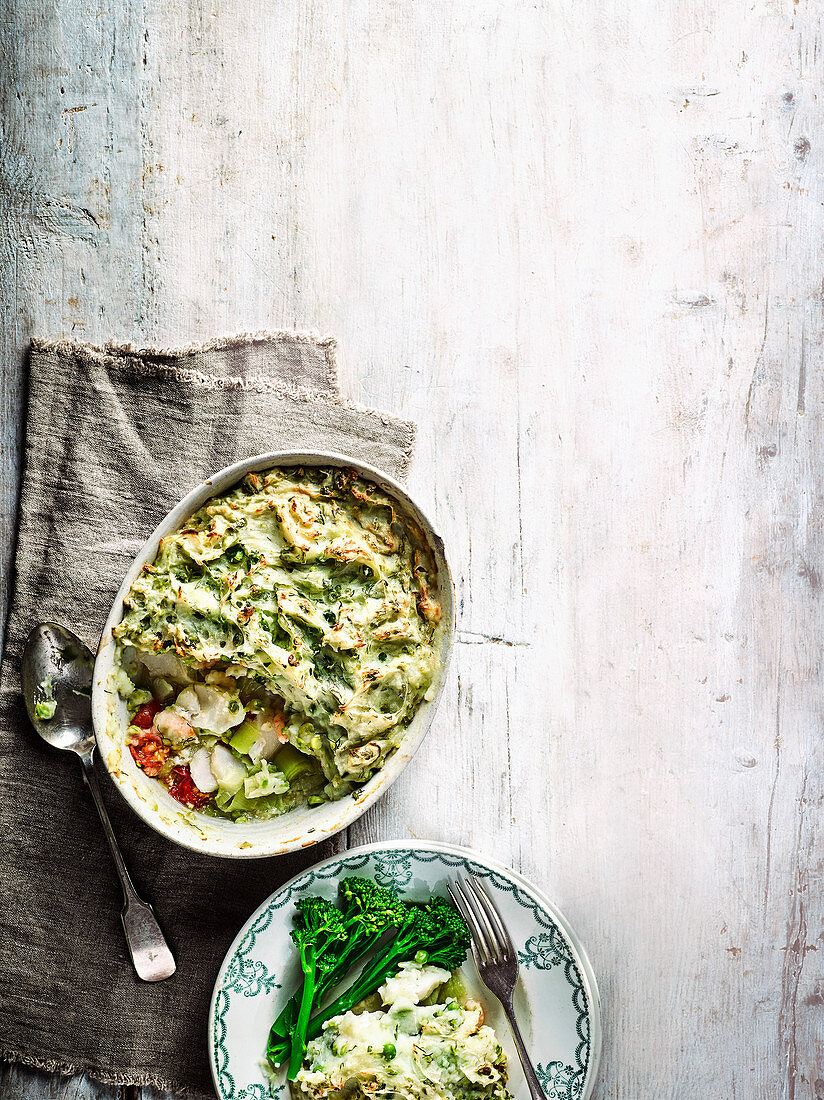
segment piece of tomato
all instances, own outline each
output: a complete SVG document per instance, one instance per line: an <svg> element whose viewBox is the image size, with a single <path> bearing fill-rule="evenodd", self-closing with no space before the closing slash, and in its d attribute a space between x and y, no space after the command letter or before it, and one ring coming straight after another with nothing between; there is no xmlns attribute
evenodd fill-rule
<svg viewBox="0 0 824 1100"><path fill-rule="evenodd" d="M129 749L137 765L149 776L155 776L159 773L169 754L169 748L163 744L160 735L149 729L142 732L140 736L135 737L129 741Z"/></svg>
<svg viewBox="0 0 824 1100"><path fill-rule="evenodd" d="M157 700L155 700L142 704L131 719L130 724L143 729L151 729L155 715L163 708Z"/></svg>
<svg viewBox="0 0 824 1100"><path fill-rule="evenodd" d="M169 793L178 801L194 809L200 809L211 800L211 794L201 792L196 786L191 776L189 765L179 765L171 769L168 780Z"/></svg>

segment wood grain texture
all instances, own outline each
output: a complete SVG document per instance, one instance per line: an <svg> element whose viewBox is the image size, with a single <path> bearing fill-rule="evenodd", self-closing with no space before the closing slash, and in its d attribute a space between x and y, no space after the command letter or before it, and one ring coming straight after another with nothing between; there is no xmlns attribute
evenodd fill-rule
<svg viewBox="0 0 824 1100"><path fill-rule="evenodd" d="M589 949L602 987L605 1033L599 1100L822 1100L824 1096L824 887L821 639L824 274L823 18L812 0L494 3L202 0L9 0L0 30L5 81L2 136L3 600L7 599L26 343L32 332L165 343L265 327L317 328L340 337L343 388L350 397L418 420L419 436L411 487L432 505L458 576L459 640L446 698L426 746L385 800L352 831L351 842L409 836L470 843L532 875L568 916ZM4 1096L109 1099L115 1091L7 1070Z"/></svg>

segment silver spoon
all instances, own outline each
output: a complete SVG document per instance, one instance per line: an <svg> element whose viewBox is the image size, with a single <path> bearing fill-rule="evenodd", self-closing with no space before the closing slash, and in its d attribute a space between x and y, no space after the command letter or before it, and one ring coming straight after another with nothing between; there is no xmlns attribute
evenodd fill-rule
<svg viewBox="0 0 824 1100"><path fill-rule="evenodd" d="M93 756L96 745L91 718L90 698L94 660L91 652L79 638L64 627L51 623L44 623L34 628L27 639L22 665L22 688L28 714L34 728L41 738L54 747L73 751L80 757L85 781L91 790L123 889L124 903L121 916L127 943L136 972L146 982L163 980L175 972L176 964L150 905L140 898L131 880L112 828L94 769ZM46 717L52 695L56 706L52 717Z"/></svg>

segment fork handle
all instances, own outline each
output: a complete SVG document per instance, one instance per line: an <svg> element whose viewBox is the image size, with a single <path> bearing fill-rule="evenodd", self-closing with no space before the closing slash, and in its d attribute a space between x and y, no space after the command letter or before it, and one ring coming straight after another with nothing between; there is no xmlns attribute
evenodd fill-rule
<svg viewBox="0 0 824 1100"><path fill-rule="evenodd" d="M530 1057L525 1046L516 1017L511 998L508 1002L501 1002L506 1014L528 1085L533 1100L546 1100L546 1096L537 1076Z"/></svg>

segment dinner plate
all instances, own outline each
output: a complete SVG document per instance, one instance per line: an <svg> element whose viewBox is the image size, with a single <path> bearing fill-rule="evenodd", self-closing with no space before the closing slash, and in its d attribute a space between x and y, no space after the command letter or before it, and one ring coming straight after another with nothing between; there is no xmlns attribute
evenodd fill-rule
<svg viewBox="0 0 824 1100"><path fill-rule="evenodd" d="M457 875L474 874L488 887L506 923L518 953L521 973L514 1002L524 1037L548 1100L587 1100L592 1091L600 1052L600 1003L595 977L586 955L567 921L539 890L514 871L471 850L433 842L417 843L396 842L358 847L324 861L293 878L261 905L241 929L219 970L209 1014L208 1039L213 1078L219 1100L290 1100L284 1070L272 1080L264 1067L267 1038L272 1023L299 984L298 956L290 938L296 900L310 893L335 898L339 880L348 875L369 877L407 897L421 899L433 893L444 895L446 882ZM483 987L470 956L461 971L468 989L484 1006L487 1022L493 1027L507 1054L510 1090L518 1100L528 1100L529 1094L506 1020L496 998Z"/></svg>

